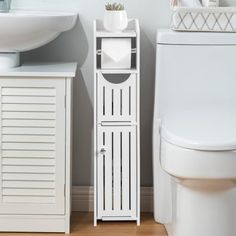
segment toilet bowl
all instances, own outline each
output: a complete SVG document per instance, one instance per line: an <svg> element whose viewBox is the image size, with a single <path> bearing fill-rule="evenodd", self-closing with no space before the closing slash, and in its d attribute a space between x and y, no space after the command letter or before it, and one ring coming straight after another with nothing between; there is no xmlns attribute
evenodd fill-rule
<svg viewBox="0 0 236 236"><path fill-rule="evenodd" d="M154 215L156 221L165 225L169 236L236 236L236 231L236 108L236 69L233 61L236 54L236 36L232 34L204 33L178 33L165 30L158 31L157 44L156 81L153 133L153 166L154 188Z"/></svg>

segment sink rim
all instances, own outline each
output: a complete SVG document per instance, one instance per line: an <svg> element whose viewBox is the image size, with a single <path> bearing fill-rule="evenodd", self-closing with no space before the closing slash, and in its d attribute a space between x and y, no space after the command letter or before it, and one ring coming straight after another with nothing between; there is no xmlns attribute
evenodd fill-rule
<svg viewBox="0 0 236 236"><path fill-rule="evenodd" d="M11 10L8 12L0 12L0 17L4 17L8 18L13 17L11 18L18 17L37 17L35 18L42 17L67 17L78 16L78 12L66 11L45 11L27 10Z"/></svg>

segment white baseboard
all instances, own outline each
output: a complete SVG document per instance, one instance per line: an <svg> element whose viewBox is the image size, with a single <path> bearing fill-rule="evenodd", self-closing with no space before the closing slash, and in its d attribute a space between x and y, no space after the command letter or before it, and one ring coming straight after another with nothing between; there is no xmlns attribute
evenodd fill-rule
<svg viewBox="0 0 236 236"><path fill-rule="evenodd" d="M88 212L92 212L93 210L93 204L94 194L93 187L88 187L90 186L85 187L79 186L73 186L72 191L72 210L75 211ZM141 187L141 211L144 212L153 212L153 188L151 187Z"/></svg>

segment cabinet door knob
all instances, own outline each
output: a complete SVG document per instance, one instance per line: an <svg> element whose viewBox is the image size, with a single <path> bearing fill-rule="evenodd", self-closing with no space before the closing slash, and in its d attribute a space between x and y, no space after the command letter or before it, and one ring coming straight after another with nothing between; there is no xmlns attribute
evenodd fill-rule
<svg viewBox="0 0 236 236"><path fill-rule="evenodd" d="M100 152L102 152L100 153L104 155L106 153L106 149L104 148L102 148Z"/></svg>

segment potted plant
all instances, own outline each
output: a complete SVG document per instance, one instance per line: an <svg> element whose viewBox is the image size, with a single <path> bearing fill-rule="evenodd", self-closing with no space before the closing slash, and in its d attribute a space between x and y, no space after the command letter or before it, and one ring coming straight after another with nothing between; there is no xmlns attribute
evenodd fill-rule
<svg viewBox="0 0 236 236"><path fill-rule="evenodd" d="M124 5L116 3L110 4L109 2L105 7L104 24L104 28L108 31L114 32L118 32L122 31L127 28L128 24L128 20L127 13L124 8Z"/></svg>

